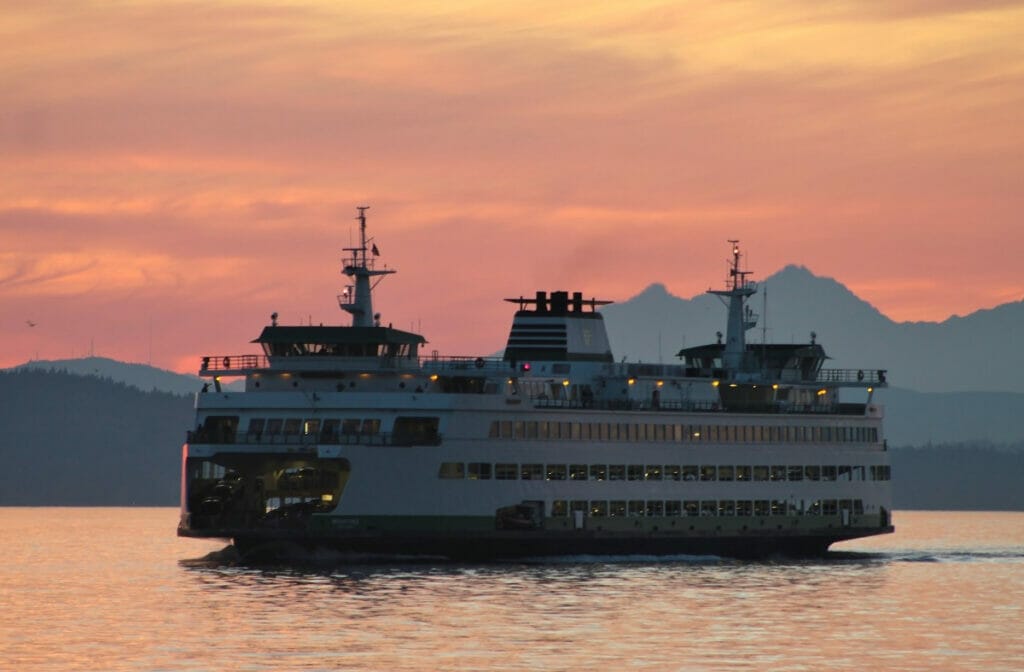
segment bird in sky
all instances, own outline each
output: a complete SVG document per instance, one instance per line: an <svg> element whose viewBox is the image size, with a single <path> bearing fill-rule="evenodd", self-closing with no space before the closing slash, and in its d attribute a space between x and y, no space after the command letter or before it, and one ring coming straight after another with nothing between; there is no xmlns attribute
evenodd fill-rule
<svg viewBox="0 0 1024 672"><path fill-rule="evenodd" d="M35 327L37 323L31 320L26 320L26 324L31 328L31 327Z"/></svg>

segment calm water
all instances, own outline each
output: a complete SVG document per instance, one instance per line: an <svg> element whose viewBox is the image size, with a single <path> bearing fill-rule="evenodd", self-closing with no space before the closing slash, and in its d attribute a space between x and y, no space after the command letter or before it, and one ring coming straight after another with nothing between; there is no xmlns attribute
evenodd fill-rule
<svg viewBox="0 0 1024 672"><path fill-rule="evenodd" d="M897 534L839 546L855 555L814 562L743 563L707 557L644 561L571 558L548 564L364 566L299 570L243 568L191 562L224 544L175 538L176 509L7 509L0 509L0 527L7 558L0 571L0 670L618 670L784 669L795 670L1024 670L1024 513L896 512Z"/></svg>

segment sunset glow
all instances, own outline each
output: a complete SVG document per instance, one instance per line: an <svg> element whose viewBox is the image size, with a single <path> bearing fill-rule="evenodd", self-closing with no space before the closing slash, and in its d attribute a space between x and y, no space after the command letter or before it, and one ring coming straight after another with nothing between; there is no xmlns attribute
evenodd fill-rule
<svg viewBox="0 0 1024 672"><path fill-rule="evenodd" d="M756 278L795 262L841 282L894 320L942 320L1024 297L1019 257L1024 245L1024 4L935 0L873 6L860 3L480 2L419 3L78 1L12 5L0 15L0 238L1 366L94 353L193 373L202 354L244 353L275 310L284 322L349 323L334 301L343 284L339 261L354 232L355 205L370 205L369 226L387 265L401 272L381 283L375 299L385 322L425 333L428 353L487 354L502 348L512 314L503 297L563 288L622 302L657 281L679 296L692 296L721 281L729 237L742 240Z"/></svg>

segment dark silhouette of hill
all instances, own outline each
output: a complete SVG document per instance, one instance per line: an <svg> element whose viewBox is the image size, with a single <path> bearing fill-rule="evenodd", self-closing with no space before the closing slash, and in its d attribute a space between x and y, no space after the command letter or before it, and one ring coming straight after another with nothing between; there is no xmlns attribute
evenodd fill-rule
<svg viewBox="0 0 1024 672"><path fill-rule="evenodd" d="M83 358L59 360L33 360L10 370L35 370L64 372L84 376L103 378L135 387L142 391L158 390L183 395L190 395L200 390L205 381L197 376L181 374L153 367L145 364L129 363L102 357L83 357Z"/></svg>
<svg viewBox="0 0 1024 672"><path fill-rule="evenodd" d="M1024 479L1024 444L1010 445L996 445L985 441L897 448L891 450L894 509L952 510L1024 510L1024 489L1020 486Z"/></svg>
<svg viewBox="0 0 1024 672"><path fill-rule="evenodd" d="M1012 347L1024 337L1024 300L937 322L894 322L834 279L816 276L804 267L788 266L759 284L761 291L748 304L762 316L758 327L748 332L749 342L790 342L808 342L812 330L831 358L829 367L857 369L888 369L891 384L922 392L1007 391L1024 393L1024 376L1007 374L1024 371L1024 349ZM681 348L714 342L716 331L725 331L726 311L717 297L702 294L687 300L671 295L662 284L653 284L638 295L622 303L603 308L613 352L619 358L670 363Z"/></svg>
<svg viewBox="0 0 1024 672"><path fill-rule="evenodd" d="M193 420L193 402L189 397L162 392L145 391L106 379L55 372L29 370L0 373L0 424L4 429L0 450L0 505L175 505L179 496L181 444Z"/></svg>

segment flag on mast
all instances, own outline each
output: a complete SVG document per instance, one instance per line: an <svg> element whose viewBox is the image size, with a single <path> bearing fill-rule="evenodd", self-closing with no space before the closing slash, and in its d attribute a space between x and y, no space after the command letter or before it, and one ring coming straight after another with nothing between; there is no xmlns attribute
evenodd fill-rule
<svg viewBox="0 0 1024 672"><path fill-rule="evenodd" d="M371 251L374 256L379 256L380 254L379 250L376 244L372 244Z"/></svg>

